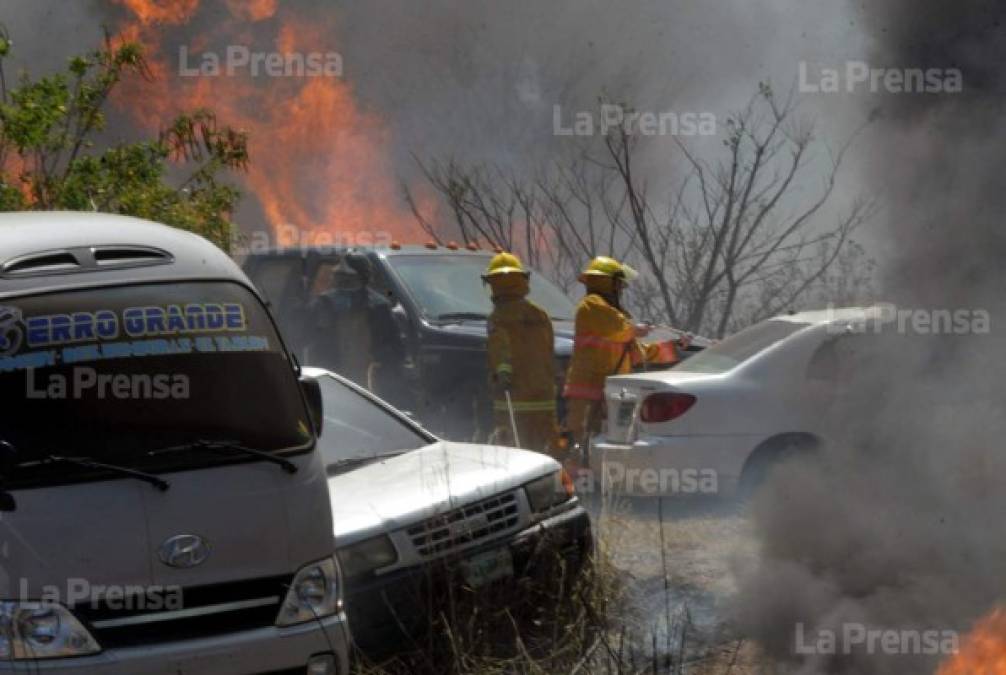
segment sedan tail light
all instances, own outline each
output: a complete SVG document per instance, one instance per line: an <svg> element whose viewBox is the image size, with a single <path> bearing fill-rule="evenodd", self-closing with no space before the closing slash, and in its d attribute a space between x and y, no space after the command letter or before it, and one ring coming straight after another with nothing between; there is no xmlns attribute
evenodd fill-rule
<svg viewBox="0 0 1006 675"><path fill-rule="evenodd" d="M674 392L663 392L649 395L644 399L640 413L640 421L647 423L657 423L670 421L681 416L691 408L697 400L694 395Z"/></svg>

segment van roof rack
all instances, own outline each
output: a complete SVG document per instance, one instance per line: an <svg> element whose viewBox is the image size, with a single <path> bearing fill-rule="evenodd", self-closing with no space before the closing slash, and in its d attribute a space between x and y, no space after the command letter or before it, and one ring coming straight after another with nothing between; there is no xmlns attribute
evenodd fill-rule
<svg viewBox="0 0 1006 675"><path fill-rule="evenodd" d="M171 254L159 248L132 244L111 244L44 251L22 255L4 262L0 266L0 276L8 278L41 275L60 274L119 268L125 268L172 263L174 258Z"/></svg>

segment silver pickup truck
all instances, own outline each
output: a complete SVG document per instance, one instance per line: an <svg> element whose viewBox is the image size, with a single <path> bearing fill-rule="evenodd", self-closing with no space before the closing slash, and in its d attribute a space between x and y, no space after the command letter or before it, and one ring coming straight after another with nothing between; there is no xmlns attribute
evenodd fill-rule
<svg viewBox="0 0 1006 675"><path fill-rule="evenodd" d="M572 482L556 461L543 454L510 448L439 440L402 413L346 379L328 371L304 367L304 374L319 381L324 403L326 432L318 442L328 470L336 550L344 572L347 609L356 644L372 655L406 644L427 644L431 616L436 617L447 599L494 591L513 599L521 583L530 581L545 589L558 587L557 563L566 569L566 582L572 584L589 556L593 543L589 516L574 493Z"/></svg>

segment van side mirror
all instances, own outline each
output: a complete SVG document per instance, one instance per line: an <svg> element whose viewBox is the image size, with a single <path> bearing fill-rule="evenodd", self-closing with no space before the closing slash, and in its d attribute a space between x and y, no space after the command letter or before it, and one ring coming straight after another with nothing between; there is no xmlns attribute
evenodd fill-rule
<svg viewBox="0 0 1006 675"><path fill-rule="evenodd" d="M0 440L0 477L8 475L18 465L18 452L14 445L5 440Z"/></svg>
<svg viewBox="0 0 1006 675"><path fill-rule="evenodd" d="M14 445L6 441L0 440L0 512L12 512L16 511L17 507L16 501L12 494L3 489L3 478L7 476L17 465L18 461L18 453Z"/></svg>
<svg viewBox="0 0 1006 675"><path fill-rule="evenodd" d="M301 375L299 380L308 408L315 431L316 435L320 437L322 433L324 416L323 409L323 400L320 382L315 378L305 375Z"/></svg>

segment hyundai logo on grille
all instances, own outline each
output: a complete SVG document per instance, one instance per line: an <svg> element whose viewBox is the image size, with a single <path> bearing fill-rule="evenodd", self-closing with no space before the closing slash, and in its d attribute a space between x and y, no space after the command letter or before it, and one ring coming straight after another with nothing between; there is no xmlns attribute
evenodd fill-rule
<svg viewBox="0 0 1006 675"><path fill-rule="evenodd" d="M190 568L200 565L208 558L210 551L209 546L203 538L197 535L189 534L180 534L172 537L163 542L159 550L160 561L169 566L179 568Z"/></svg>

